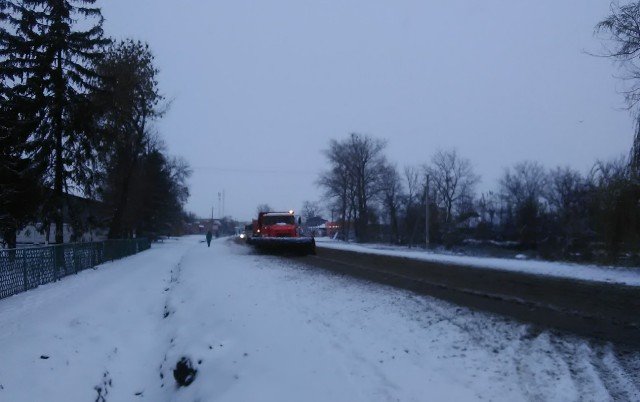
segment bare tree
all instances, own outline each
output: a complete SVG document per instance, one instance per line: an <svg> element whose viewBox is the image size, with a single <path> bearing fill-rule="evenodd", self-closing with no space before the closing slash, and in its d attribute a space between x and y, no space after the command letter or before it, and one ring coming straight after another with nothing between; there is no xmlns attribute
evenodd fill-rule
<svg viewBox="0 0 640 402"><path fill-rule="evenodd" d="M321 206L319 202L311 201L305 201L303 204L301 214L305 221L311 218L318 216L322 213L323 208Z"/></svg>
<svg viewBox="0 0 640 402"><path fill-rule="evenodd" d="M532 161L525 161L516 164L511 168L505 169L504 175L500 181L500 185L502 190L502 195L510 200L512 204L517 204L523 202L528 199L533 199L540 200L543 196L547 182L546 172L544 168L540 163Z"/></svg>
<svg viewBox="0 0 640 402"><path fill-rule="evenodd" d="M399 243L399 229L398 214L402 196L402 184L401 179L396 167L393 165L387 164L381 169L380 182L380 200L389 219L391 240L392 243Z"/></svg>
<svg viewBox="0 0 640 402"><path fill-rule="evenodd" d="M619 61L625 70L622 77L629 85L624 91L625 99L630 109L635 109L636 121L634 140L630 156L630 162L636 181L640 180L640 111L636 107L640 101L640 1L635 1L622 6L616 1L611 3L609 16L596 25L596 32L607 34L604 56L610 57Z"/></svg>
<svg viewBox="0 0 640 402"><path fill-rule="evenodd" d="M588 178L590 188L592 205L589 206L594 213L593 220L595 230L606 244L610 257L615 258L626 243L629 249L637 252L640 248L640 188L636 185L631 185L634 179L626 157L623 157L609 161L598 161L594 166Z"/></svg>
<svg viewBox="0 0 640 402"><path fill-rule="evenodd" d="M574 205L580 201L580 193L584 191L585 184L582 175L577 171L569 167L557 167L549 172L548 177L548 183L546 191L546 198L552 211L561 214L567 213Z"/></svg>
<svg viewBox="0 0 640 402"><path fill-rule="evenodd" d="M562 252L566 253L571 245L575 242L576 238L587 232L587 190L586 181L578 171L568 167L559 167L550 171L548 175L548 183L546 191L546 198L556 226L553 230L562 238Z"/></svg>
<svg viewBox="0 0 640 402"><path fill-rule="evenodd" d="M423 210L420 205L421 193L424 192L420 168L413 166L406 166L404 169L404 176L406 184L406 193L404 197L404 216L405 236L407 237L410 248L414 243L415 237L423 216L422 212Z"/></svg>
<svg viewBox="0 0 640 402"><path fill-rule="evenodd" d="M481 221L488 223L489 225L493 225L495 223L496 215L498 212L499 207L499 203L495 194L491 191L486 193L482 193L476 201L476 208L479 215Z"/></svg>
<svg viewBox="0 0 640 402"><path fill-rule="evenodd" d="M629 4L621 6L618 2L612 2L610 6L610 15L596 25L596 33L608 33L607 42L605 46L604 56L615 58L621 62L626 71L623 79L630 81L630 86L625 92L625 96L630 108L634 106L640 101L640 66L635 63L640 56L640 2L633 2Z"/></svg>
<svg viewBox="0 0 640 402"><path fill-rule="evenodd" d="M527 161L516 164L513 168L507 168L500 182L501 194L511 211L510 217L513 221L515 229L521 243L532 246L536 245L540 232L541 218L544 208L544 197L547 180L547 175L543 166L536 162Z"/></svg>
<svg viewBox="0 0 640 402"><path fill-rule="evenodd" d="M343 232L346 227L346 223L354 220L357 241L367 241L370 206L370 201L376 196L379 189L380 172L386 161L383 152L386 145L384 141L363 134L352 133L348 138L342 141L331 140L329 149L324 152L330 163L330 169L322 174L318 182L324 187L328 198L339 201L340 206Z"/></svg>
<svg viewBox="0 0 640 402"><path fill-rule="evenodd" d="M366 242L369 238L368 230L369 216L369 202L376 196L379 189L380 172L386 161L383 151L386 146L386 142L366 135L352 133L346 141L349 173L352 181L354 191L355 211L355 221L356 237L359 242Z"/></svg>
<svg viewBox="0 0 640 402"><path fill-rule="evenodd" d="M474 174L470 160L460 157L456 150L449 151L438 151L432 158L431 164L426 167L425 171L429 176L436 195L436 202L445 211L444 221L446 226L450 226L453 221L453 217L454 213L459 213L464 203L472 200L475 187L480 179L478 175Z"/></svg>
<svg viewBox="0 0 640 402"><path fill-rule="evenodd" d="M421 177L420 172L418 167L412 166L406 166L404 169L404 173L407 189L407 204L413 204L416 200L420 191L421 182Z"/></svg>
<svg viewBox="0 0 640 402"><path fill-rule="evenodd" d="M502 222L500 214L501 207L499 197L492 191L487 191L489 192L482 193L475 201L474 209L479 219L475 232L475 238L487 240L495 237L499 223Z"/></svg>
<svg viewBox="0 0 640 402"><path fill-rule="evenodd" d="M342 238L346 240L348 232L347 224L350 220L347 217L349 206L351 183L351 178L349 174L348 161L346 153L346 147L341 143L335 140L331 140L328 149L323 152L329 161L330 167L328 171L322 173L317 183L325 189L325 197L329 199L335 206L339 213L340 229Z"/></svg>
<svg viewBox="0 0 640 402"><path fill-rule="evenodd" d="M267 204L265 203L257 205L256 214L258 214L264 212L269 212L273 211L271 207Z"/></svg>
<svg viewBox="0 0 640 402"><path fill-rule="evenodd" d="M631 171L635 180L637 186L640 184L640 113L636 120L634 140L630 156L630 161Z"/></svg>

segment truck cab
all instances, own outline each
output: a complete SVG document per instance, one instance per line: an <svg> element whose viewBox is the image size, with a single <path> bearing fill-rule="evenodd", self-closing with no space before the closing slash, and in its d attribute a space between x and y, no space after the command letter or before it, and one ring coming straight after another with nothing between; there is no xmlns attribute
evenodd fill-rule
<svg viewBox="0 0 640 402"><path fill-rule="evenodd" d="M261 237L298 237L298 227L292 210L288 212L260 212L254 228L254 236Z"/></svg>

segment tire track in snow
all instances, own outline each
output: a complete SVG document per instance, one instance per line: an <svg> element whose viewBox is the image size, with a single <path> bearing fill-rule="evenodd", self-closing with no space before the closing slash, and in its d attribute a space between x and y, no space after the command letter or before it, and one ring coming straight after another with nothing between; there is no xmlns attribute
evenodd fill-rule
<svg viewBox="0 0 640 402"><path fill-rule="evenodd" d="M370 305L367 300L358 301L350 298L348 305L356 308L347 312L350 328L359 327L361 335L353 335L351 331L339 331L340 325L334 325L341 314L321 311L317 306L310 307L300 302L298 295L284 295L285 304L294 306L307 315L317 330L325 334L330 346L343 358L348 356L352 362L357 362L360 369L351 375L375 376L379 385L375 394L385 400L394 400L394 395L401 394L401 388L393 377L394 371L386 366L397 361L408 359L416 366L427 372L431 369L425 362L425 358L429 359L430 349L424 345L429 339L417 344L411 342L409 336L409 343L405 343L401 340L389 350L380 350L380 356L362 337L371 325L365 318L370 314L376 315L376 310L382 309L382 314L398 314L409 324L413 321L422 330L426 330L433 343L442 337L444 348L448 353L436 358L464 360L468 349L473 354L475 346L481 344L483 333L476 330L483 321L486 328L486 320L476 320L474 312L464 308L456 308L430 298L389 287L331 272L315 271L296 265L295 261L285 260L280 263L288 269L282 275L284 279L293 281L310 280L314 282L314 297L323 300L343 288L354 288L352 293L356 298L360 295L367 298L367 293L373 293L377 299L381 298L387 302L382 305ZM457 328L460 339L453 341L445 336L451 333L451 327ZM416 330L413 325L409 325L410 332ZM477 399L482 399L482 394L476 394ZM469 315L474 316L472 321L467 320ZM357 320L359 316L364 317L364 321ZM475 365L481 367L481 361Z"/></svg>
<svg viewBox="0 0 640 402"><path fill-rule="evenodd" d="M506 366L503 375L508 375L508 367L513 367L519 386L528 401L571 401L639 400L640 353L618 351L612 345L604 346L577 336L522 323L487 313L481 313L407 291L417 306L422 307L426 317L417 317L416 321L421 322L426 328L444 323L457 327L471 345L492 351ZM321 275L337 283L335 287L346 282L364 284L386 290L387 286L327 271ZM319 275L316 271L290 260L281 260L281 264L290 269L298 268L299 275ZM344 334L338 334L329 321L315 314L314 319L321 322L320 329L337 338L348 336ZM501 351L515 350L507 360L502 355ZM286 274L296 281L296 275ZM307 308L308 313L314 313ZM357 360L357 355L352 353Z"/></svg>
<svg viewBox="0 0 640 402"><path fill-rule="evenodd" d="M608 392L614 400L627 400L631 401L636 400L640 400L640 389L637 383L634 383L632 375L631 377L622 363L618 359L616 352L610 344L598 349L596 354L593 356L592 363L598 372Z"/></svg>
<svg viewBox="0 0 640 402"><path fill-rule="evenodd" d="M578 336L541 328L530 324L515 323L510 320L492 316L485 313L476 313L466 308L456 308L456 311L465 311L481 319L470 319L462 315L447 316L444 310L452 307L436 303L431 303L431 310L439 310L444 319L464 331L478 346L487 348L496 347L495 327L496 322L506 323L511 327L513 332L500 332L504 337L514 345L517 351L513 360L521 388L526 392L527 399L531 401L571 400L570 394L558 394L556 387L558 378L572 378L572 384L565 384L565 388L572 389L577 397L572 400L602 402L612 400L640 400L638 388L640 381L640 352L631 352L627 350L617 350L615 346L608 344L604 346L596 341L584 339ZM535 363L541 360L548 361L546 369L536 370ZM508 343L497 346L496 353L509 347ZM420 298L425 296L415 295Z"/></svg>
<svg viewBox="0 0 640 402"><path fill-rule="evenodd" d="M578 396L576 400L597 402L609 400L640 400L639 386L640 382L640 354L617 349L611 344L603 345L597 341L583 339L577 336L544 329L526 324L516 324L526 331L516 342L518 351L515 355L520 357L514 360L524 390L531 388L525 385L531 382L538 383L534 391L528 393L529 399L535 401L553 400L555 391L548 392L544 389L554 382L554 378L565 377L567 368L573 381L572 386ZM471 335L471 338L486 346L491 345L482 339L488 339L486 332L487 325L472 325L480 322L476 320L463 320L459 327ZM552 370L533 371L528 368L537 353L536 342L547 356L543 358L551 363ZM456 316L448 320L453 323L459 320ZM544 339L542 345L539 339ZM548 346L543 343L549 342Z"/></svg>
<svg viewBox="0 0 640 402"><path fill-rule="evenodd" d="M399 385L388 377L377 361L373 361L364 354L353 348L344 347L356 343L347 331L342 331L321 313L318 308L313 309L300 303L299 294L281 293L279 295L284 305L293 306L307 317L307 323L311 325L319 332L325 334L323 341L326 353L334 357L342 372L347 373L349 381L357 383L356 377L360 376L364 378L372 374L377 378L377 388L374 395L386 401L393 401L398 400L393 396L400 389ZM325 276L309 270L301 274L297 271L300 266L291 261L286 262L275 260L276 264L287 268L287 272L282 274L283 280L296 282L302 279L300 275L317 275L317 277ZM329 278L330 282L321 281L320 288L316 288L318 293L331 293L337 288L346 284L353 285L350 280L336 275L335 277ZM359 370L354 371L353 362L360 366ZM343 363L345 358L349 358L350 362L349 366ZM363 399L367 399L367 395L361 395ZM372 395L369 395L370 400Z"/></svg>
<svg viewBox="0 0 640 402"><path fill-rule="evenodd" d="M562 351L569 368L571 376L576 386L578 394L577 400L588 402L604 402L613 400L602 379L602 375L592 363L595 354L593 345L586 341L579 341L574 344L567 342L558 342L557 348Z"/></svg>
<svg viewBox="0 0 640 402"><path fill-rule="evenodd" d="M576 384L570 372L569 366L555 347L548 332L534 332L529 335L525 335L520 341L514 359L518 381L528 401L572 401L579 393Z"/></svg>

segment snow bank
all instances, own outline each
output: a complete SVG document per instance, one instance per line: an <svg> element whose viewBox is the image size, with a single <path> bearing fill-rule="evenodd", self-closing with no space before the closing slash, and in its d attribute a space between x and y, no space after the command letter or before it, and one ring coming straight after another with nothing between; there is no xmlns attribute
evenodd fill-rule
<svg viewBox="0 0 640 402"><path fill-rule="evenodd" d="M26 402L35 401L95 401L100 393L108 401L133 401L138 392L148 392L147 384L158 383L158 367L166 347L161 327L164 304L171 271L191 244L168 239L161 245L153 245L152 249L128 258L105 264L27 292L0 300L0 401Z"/></svg>
<svg viewBox="0 0 640 402"><path fill-rule="evenodd" d="M316 238L317 247L321 247L380 255L394 256L419 260L481 268L513 271L539 275L543 275L589 281L624 284L634 286L640 286L640 267L636 268L611 267L531 260L466 256L441 254L419 249L411 249L389 246L346 243L326 238Z"/></svg>

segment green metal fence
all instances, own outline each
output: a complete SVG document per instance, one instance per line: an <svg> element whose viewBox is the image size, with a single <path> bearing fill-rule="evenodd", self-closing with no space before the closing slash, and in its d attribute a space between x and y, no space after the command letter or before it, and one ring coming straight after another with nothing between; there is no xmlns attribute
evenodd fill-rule
<svg viewBox="0 0 640 402"><path fill-rule="evenodd" d="M100 242L78 243L29 248L10 249L0 250L0 299L35 288L40 285L55 281L67 276L95 266L104 262L118 259L129 256L150 248L150 241L144 237L139 239L109 240Z"/></svg>

